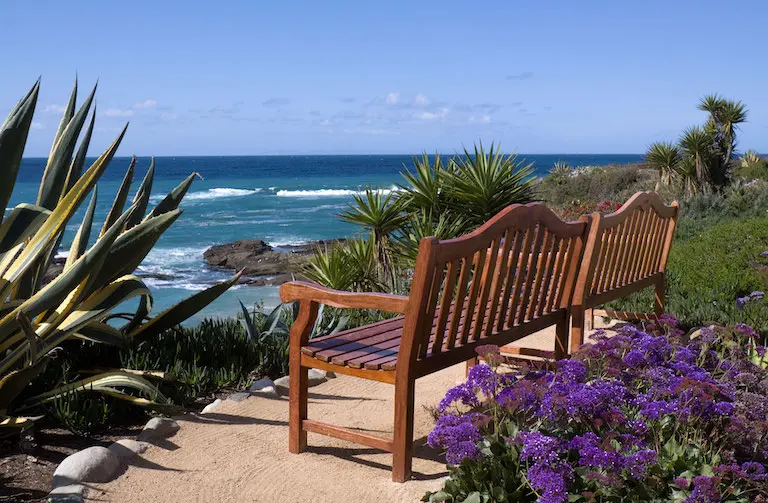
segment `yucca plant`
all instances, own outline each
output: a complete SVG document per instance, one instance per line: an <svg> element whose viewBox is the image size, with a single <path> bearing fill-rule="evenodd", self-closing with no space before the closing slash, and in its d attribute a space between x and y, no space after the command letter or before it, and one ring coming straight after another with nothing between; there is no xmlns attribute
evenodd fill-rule
<svg viewBox="0 0 768 503"><path fill-rule="evenodd" d="M677 171L681 156L680 150L677 146L670 142L655 142L649 146L647 153L645 155L645 159L652 169L654 169L658 172L659 176L656 189L658 191L661 185L670 185L673 177Z"/></svg>
<svg viewBox="0 0 768 503"><path fill-rule="evenodd" d="M553 181L558 184L563 183L569 179L573 175L574 171L573 167L568 163L558 159L550 169L548 173L548 177Z"/></svg>
<svg viewBox="0 0 768 503"><path fill-rule="evenodd" d="M426 153L421 158L413 157L414 170L405 169L401 174L406 183L397 185L400 189L399 197L403 204L403 208L409 212L416 212L425 211L434 214L440 214L446 210L445 191L443 185L443 175L446 168L439 153L435 155L433 162Z"/></svg>
<svg viewBox="0 0 768 503"><path fill-rule="evenodd" d="M308 262L303 272L310 279L323 285L337 290L360 291L384 291L388 287L381 281L377 261L376 248L372 239L358 237L349 239L344 243L337 243L330 247L318 248Z"/></svg>
<svg viewBox="0 0 768 503"><path fill-rule="evenodd" d="M65 341L75 339L120 346L131 340L147 339L178 324L210 303L237 281L238 276L200 292L151 318L152 296L144 282L132 274L163 233L182 214L178 206L195 178L193 173L167 195L159 204L147 212L154 173L154 161L129 207L125 209L134 173L134 162L130 165L101 230L92 230L97 197L96 184L114 156L126 131L127 125L112 144L88 168L84 168L95 120L94 89L78 109L76 83L54 138L35 204L19 204L0 220L0 426L24 426L30 418L12 416L12 412L23 411L66 394L87 390L126 400L138 405L159 407L168 401L146 377L151 374L117 370L96 374L31 397L18 404L13 402L43 369L53 351ZM0 128L0 205L6 206L12 194L41 86L39 80L14 108ZM93 194L72 242L63 271L47 284L43 285L43 277L62 241L66 226L88 194ZM111 314L124 301L138 297L138 305L132 312ZM78 146L78 140L91 110L90 122Z"/></svg>
<svg viewBox="0 0 768 503"><path fill-rule="evenodd" d="M478 143L471 154L466 148L463 154L451 160L451 167L444 172L445 183L450 208L472 226L481 225L509 205L517 203L528 203L535 199L535 181L532 163L526 164L519 160L515 154L506 155L502 153L499 147L492 144L488 152L484 150L482 143Z"/></svg>
<svg viewBox="0 0 768 503"><path fill-rule="evenodd" d="M376 263L379 269L380 280L384 283L391 284L393 276L393 265L390 238L391 234L401 226L405 219L403 212L403 202L390 192L385 195L382 191L367 188L364 193L353 196L354 200L345 211L339 215L342 220L362 227L370 233L370 238L376 251Z"/></svg>
<svg viewBox="0 0 768 503"><path fill-rule="evenodd" d="M444 213L436 216L426 209L409 215L408 219L395 236L394 240L400 264L410 268L414 267L418 253L419 246L422 239L428 237L434 237L440 239L447 239L456 237L462 234L466 227L464 220L460 217L451 216Z"/></svg>

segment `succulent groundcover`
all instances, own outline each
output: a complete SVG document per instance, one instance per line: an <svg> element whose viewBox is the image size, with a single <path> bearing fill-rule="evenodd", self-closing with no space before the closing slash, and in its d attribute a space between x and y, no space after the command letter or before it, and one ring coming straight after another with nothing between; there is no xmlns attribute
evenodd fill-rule
<svg viewBox="0 0 768 503"><path fill-rule="evenodd" d="M768 359L756 333L748 326L704 328L689 334L681 332L674 317L663 315L658 322L641 328L626 325L611 336L600 330L572 357L547 366L532 363L513 368L502 364L498 346L482 346L477 349L486 362L472 368L466 382L450 389L438 406L436 426L427 439L430 446L444 449L450 474L440 491L426 494L422 501L481 502L716 502L768 502Z"/></svg>

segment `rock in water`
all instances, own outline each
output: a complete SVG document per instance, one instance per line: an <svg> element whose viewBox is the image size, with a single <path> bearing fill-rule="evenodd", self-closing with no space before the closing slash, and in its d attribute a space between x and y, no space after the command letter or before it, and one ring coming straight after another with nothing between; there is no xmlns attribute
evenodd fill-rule
<svg viewBox="0 0 768 503"><path fill-rule="evenodd" d="M284 253L275 251L268 244L261 240L244 240L236 242L213 246L204 252L204 258L210 266L238 270L244 270L244 275L255 276L282 276L283 283L291 273L297 273L306 261L305 257L298 253Z"/></svg>

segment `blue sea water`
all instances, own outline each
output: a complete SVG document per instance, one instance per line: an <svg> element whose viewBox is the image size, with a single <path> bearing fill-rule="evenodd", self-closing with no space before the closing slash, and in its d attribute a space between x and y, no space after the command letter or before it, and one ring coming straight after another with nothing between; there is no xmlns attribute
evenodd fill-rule
<svg viewBox="0 0 768 503"><path fill-rule="evenodd" d="M210 245L244 239L262 239L276 247L316 240L348 236L358 231L355 227L340 221L336 216L350 201L353 194L368 186L391 191L400 181L400 173L412 165L410 156L380 155L356 155L352 156L259 156L237 157L156 157L156 173L150 204L155 203L191 172L198 172L202 178L195 181L182 204L183 214L163 236L141 265L138 272L166 276L172 279L147 278L146 282L153 292L155 313L192 294L230 276L232 272L211 269L205 263L202 254ZM246 305L261 303L268 308L279 303L276 287L243 286L232 288L198 316L232 316L238 311L238 298ZM529 155L521 157L534 164L537 174L544 174L556 160L564 160L574 166L601 165L641 161L641 155ZM95 226L101 227L129 163L129 158L115 158L99 183ZM23 202L35 202L46 159L24 158L9 208ZM68 225L61 252L67 250L81 219L82 209ZM139 158L136 167L134 191L149 166L150 158Z"/></svg>

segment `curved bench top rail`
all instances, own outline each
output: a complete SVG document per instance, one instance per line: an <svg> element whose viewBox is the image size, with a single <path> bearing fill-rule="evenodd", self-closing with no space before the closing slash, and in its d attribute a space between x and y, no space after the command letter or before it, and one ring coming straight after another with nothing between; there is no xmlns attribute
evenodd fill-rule
<svg viewBox="0 0 768 503"><path fill-rule="evenodd" d="M528 229L540 224L547 228L550 233L562 238L569 238L578 236L583 234L588 223L589 217L583 215L579 221L567 222L563 221L548 207L541 203L529 203L524 205L518 204L510 205L477 229L466 235L451 239L436 241L436 260L446 262L466 255L471 252L488 246L493 239L512 229Z"/></svg>
<svg viewBox="0 0 768 503"><path fill-rule="evenodd" d="M599 230L604 230L622 223L627 216L638 209L644 210L651 209L660 217L664 219L676 218L679 210L679 205L676 200L667 206L657 192L637 192L626 201L619 209L612 213L606 215L602 215L593 212L592 217L600 221Z"/></svg>

